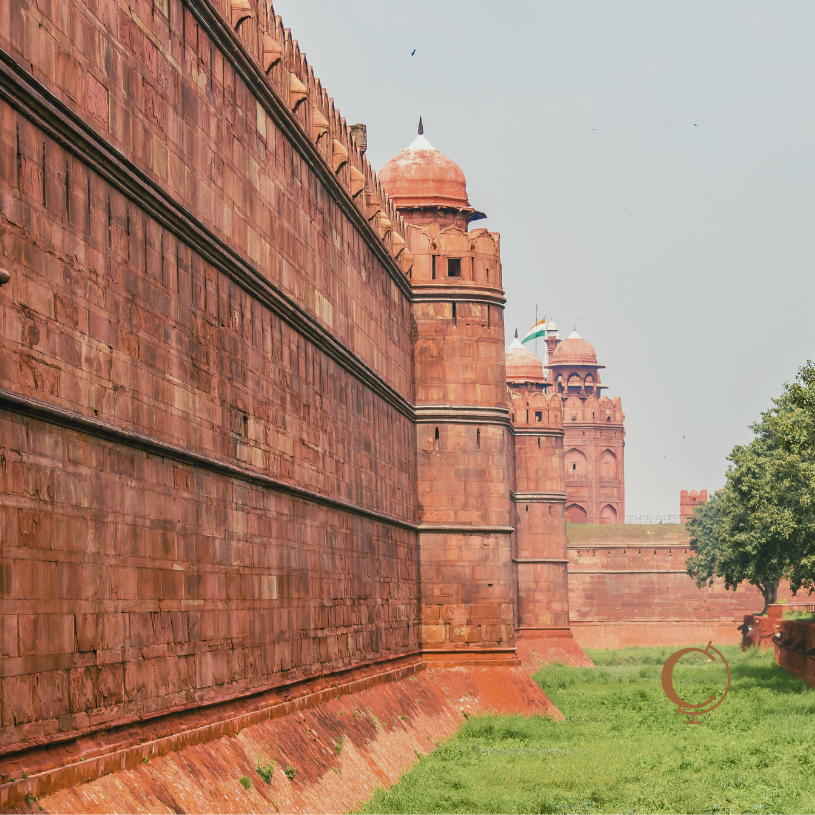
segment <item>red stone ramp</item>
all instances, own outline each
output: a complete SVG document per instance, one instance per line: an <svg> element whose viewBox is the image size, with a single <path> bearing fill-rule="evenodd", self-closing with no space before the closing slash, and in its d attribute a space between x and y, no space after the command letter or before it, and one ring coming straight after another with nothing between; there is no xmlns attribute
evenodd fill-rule
<svg viewBox="0 0 815 815"><path fill-rule="evenodd" d="M427 671L449 700L463 714L469 715L486 712L532 715L546 715L561 721L564 717L523 667L507 667L463 666L459 667L429 667Z"/></svg>
<svg viewBox="0 0 815 815"><path fill-rule="evenodd" d="M98 756L86 747L84 753L65 749L49 764L42 752L39 766L34 765L34 753L15 758L15 782L0 783L5 789L5 800L15 812L160 813L178 812L265 813L345 812L369 798L375 789L395 783L417 760L456 732L468 714L485 711L560 714L522 668L489 666L447 667L433 666L425 670L419 658L389 672L390 681L356 674L345 685L353 691L327 698L332 690L319 681L272 709L265 718L206 741L200 735L201 727L174 732L173 749L162 754L161 740L149 738L158 732L156 723L142 728L144 739L110 739L111 749ZM71 784L47 794L49 773ZM256 767L275 763L270 783L263 780ZM39 796L39 800L20 801L20 790ZM93 774L88 773L95 761L108 763ZM239 781L244 776L252 785L246 790ZM15 802L8 793L13 787L17 793ZM214 720L211 726L225 728Z"/></svg>
<svg viewBox="0 0 815 815"><path fill-rule="evenodd" d="M594 664L577 641L572 637L571 633L564 635L530 635L525 633L516 640L517 653L523 667L528 673L533 674L543 665L558 663L573 667L593 667Z"/></svg>

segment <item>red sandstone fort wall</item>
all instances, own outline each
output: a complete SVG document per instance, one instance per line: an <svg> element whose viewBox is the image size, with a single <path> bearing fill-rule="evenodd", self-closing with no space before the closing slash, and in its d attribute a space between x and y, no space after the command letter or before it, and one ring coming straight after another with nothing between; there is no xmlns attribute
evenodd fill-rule
<svg viewBox="0 0 815 815"><path fill-rule="evenodd" d="M413 651L418 645L412 382L408 290L394 256L406 261L397 227L405 230L291 37L261 3L196 3L197 18L181 0L28 3L10 0L2 5L3 97L0 109L0 254L13 279L0 290L0 534L0 750L106 726L128 718L240 695L301 677Z"/></svg>
<svg viewBox="0 0 815 815"><path fill-rule="evenodd" d="M722 582L700 589L686 572L685 561L691 553L688 532L680 525L594 525L568 524L568 533L570 625L578 642L586 648L684 644L711 640L733 644L741 639L737 629L746 614L763 608L763 600L757 587L746 585L734 592L726 591Z"/></svg>

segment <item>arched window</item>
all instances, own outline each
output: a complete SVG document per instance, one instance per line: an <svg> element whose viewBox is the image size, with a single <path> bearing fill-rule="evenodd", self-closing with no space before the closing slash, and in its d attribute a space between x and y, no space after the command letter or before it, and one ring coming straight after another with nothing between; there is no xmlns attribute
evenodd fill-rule
<svg viewBox="0 0 815 815"><path fill-rule="evenodd" d="M439 451L440 447L439 441L440 443L439 429L437 426L435 429L435 432L434 449Z"/></svg>
<svg viewBox="0 0 815 815"><path fill-rule="evenodd" d="M578 479L582 479L586 477L586 457L580 450L573 448L567 451L565 458L566 472L566 478L570 480Z"/></svg>
<svg viewBox="0 0 815 815"><path fill-rule="evenodd" d="M480 450L481 448L480 437L480 429L477 429L477 438L476 436L477 450L481 451Z"/></svg>

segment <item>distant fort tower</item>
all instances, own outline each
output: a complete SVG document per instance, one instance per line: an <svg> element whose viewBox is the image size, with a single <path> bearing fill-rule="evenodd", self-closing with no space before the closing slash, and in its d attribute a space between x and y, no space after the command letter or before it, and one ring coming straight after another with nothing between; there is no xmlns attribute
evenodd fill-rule
<svg viewBox="0 0 815 815"><path fill-rule="evenodd" d="M568 523L610 524L625 523L624 494L624 415L619 397L612 399L600 393L607 387L601 384L600 369L594 348L575 331L561 343L556 325L551 321L547 327L546 343L549 354L548 367L549 373L547 390L562 399L564 427L566 514Z"/></svg>
<svg viewBox="0 0 815 815"><path fill-rule="evenodd" d="M706 503L708 499L708 494L706 490L698 492L694 490L689 493L686 489L680 492L680 520L682 524L685 524L692 518L696 508L699 504Z"/></svg>
<svg viewBox="0 0 815 815"><path fill-rule="evenodd" d="M472 659L500 658L514 647L513 568L511 542L514 521L510 493L511 430L506 403L502 275L498 234L484 229L467 230L470 222L485 217L469 204L463 170L424 138L420 122L418 138L383 167L378 178L406 224L405 239L410 262L413 381L416 422L416 488L419 543L421 644L424 655L441 659L468 654Z"/></svg>
<svg viewBox="0 0 815 815"><path fill-rule="evenodd" d="M513 491L515 511L514 557L517 591L517 628L526 635L563 636L569 631L567 549L564 507L565 503L563 459L564 443L562 403L558 396L545 394L546 382L542 361L516 339L506 350L507 379L510 416L514 430L515 480Z"/></svg>

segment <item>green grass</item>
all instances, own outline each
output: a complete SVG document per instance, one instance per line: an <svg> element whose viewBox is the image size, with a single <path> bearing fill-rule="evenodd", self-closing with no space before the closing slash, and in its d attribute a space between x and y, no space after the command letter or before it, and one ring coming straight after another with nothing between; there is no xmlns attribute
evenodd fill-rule
<svg viewBox="0 0 815 815"><path fill-rule="evenodd" d="M687 725L664 694L660 679L663 663L678 648L590 651L596 668L545 667L534 676L566 718L558 723L544 717L483 716L470 719L452 739L423 759L389 790L378 790L361 811L368 813L449 812L513 812L728 813L815 812L815 691L774 664L772 651L741 653L735 645L722 648L732 670L732 685L727 699L697 725ZM683 657L674 674L676 691L686 701L703 700L712 693L719 695L727 679L723 666L693 654Z"/></svg>

